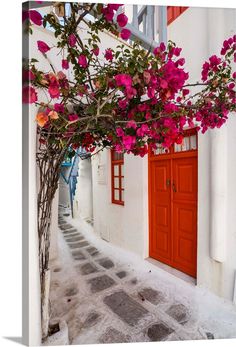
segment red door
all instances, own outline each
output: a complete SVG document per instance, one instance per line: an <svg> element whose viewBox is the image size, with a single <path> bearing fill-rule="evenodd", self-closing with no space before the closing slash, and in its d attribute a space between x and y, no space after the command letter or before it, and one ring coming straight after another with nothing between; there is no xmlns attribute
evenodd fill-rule
<svg viewBox="0 0 236 347"><path fill-rule="evenodd" d="M149 205L150 227L150 256L196 278L197 250L197 135L194 130L186 132L183 145L175 145L168 153L164 153L162 150L155 154L149 154Z"/></svg>

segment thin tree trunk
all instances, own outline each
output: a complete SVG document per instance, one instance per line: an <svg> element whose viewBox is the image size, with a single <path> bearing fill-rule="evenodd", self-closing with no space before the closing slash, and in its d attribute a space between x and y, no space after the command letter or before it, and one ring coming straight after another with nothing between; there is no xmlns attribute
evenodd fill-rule
<svg viewBox="0 0 236 347"><path fill-rule="evenodd" d="M40 273L41 295L41 312L42 334L42 339L44 340L48 337L49 331L49 301L50 279L50 274L49 261L50 251L51 229L52 205L56 190L57 190L58 186L60 171L60 167L68 147L60 148L54 145L39 149L37 156L37 164L39 171L39 181L38 198L37 202L38 204L38 226L39 248L39 265Z"/></svg>

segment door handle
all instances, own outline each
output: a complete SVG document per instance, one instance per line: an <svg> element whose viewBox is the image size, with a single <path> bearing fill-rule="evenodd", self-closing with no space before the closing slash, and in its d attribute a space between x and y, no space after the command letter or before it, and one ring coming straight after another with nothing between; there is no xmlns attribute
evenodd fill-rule
<svg viewBox="0 0 236 347"><path fill-rule="evenodd" d="M177 192L176 187L174 181L172 185L173 191L174 192L176 193Z"/></svg>
<svg viewBox="0 0 236 347"><path fill-rule="evenodd" d="M166 182L166 186L169 187L171 182L170 179L167 179Z"/></svg>

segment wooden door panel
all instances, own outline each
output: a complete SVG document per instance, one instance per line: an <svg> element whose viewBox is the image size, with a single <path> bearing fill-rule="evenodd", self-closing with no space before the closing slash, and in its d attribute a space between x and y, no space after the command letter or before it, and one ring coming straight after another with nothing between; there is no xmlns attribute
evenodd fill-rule
<svg viewBox="0 0 236 347"><path fill-rule="evenodd" d="M173 266L179 269L192 276L196 277L197 246L197 222L196 203L190 203L187 204L183 203L174 203L173 206Z"/></svg>
<svg viewBox="0 0 236 347"><path fill-rule="evenodd" d="M173 201L196 201L197 197L197 157L189 157L187 158L183 158L173 159L173 180L172 184L174 193L173 194Z"/></svg>
<svg viewBox="0 0 236 347"><path fill-rule="evenodd" d="M162 261L169 261L171 256L171 237L170 233L171 227L170 221L171 217L170 204L170 162L165 160L161 161L151 163L151 178L152 182L151 201L151 231L152 229L150 244L150 255Z"/></svg>
<svg viewBox="0 0 236 347"><path fill-rule="evenodd" d="M172 150L167 154L161 154L154 157L149 162L149 169L150 219L150 256L196 278L197 258L197 151L185 152L181 152L177 153Z"/></svg>

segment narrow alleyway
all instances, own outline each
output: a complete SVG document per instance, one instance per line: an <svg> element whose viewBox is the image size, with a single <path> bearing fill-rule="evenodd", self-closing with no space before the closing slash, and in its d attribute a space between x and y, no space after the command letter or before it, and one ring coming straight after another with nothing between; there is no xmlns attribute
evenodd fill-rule
<svg viewBox="0 0 236 347"><path fill-rule="evenodd" d="M61 232L59 232L59 258L52 263L52 279L50 296L51 304L51 318L63 318L68 322L70 344L110 343L173 340L179 340L229 338L236 337L236 308L204 290L171 275L145 260L140 260L137 256L112 245L96 237L91 230L91 226L80 220L73 220L61 207L59 221Z"/></svg>

